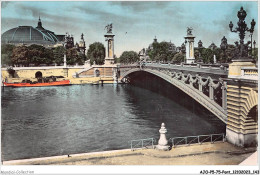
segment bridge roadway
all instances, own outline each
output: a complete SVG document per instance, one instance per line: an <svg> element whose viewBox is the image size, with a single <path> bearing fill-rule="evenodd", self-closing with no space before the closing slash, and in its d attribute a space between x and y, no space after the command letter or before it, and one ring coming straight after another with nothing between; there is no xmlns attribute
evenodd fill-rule
<svg viewBox="0 0 260 175"><path fill-rule="evenodd" d="M131 76L132 73L137 72L144 71L159 77L170 83L180 89L214 114L221 120L225 123L227 123L227 84L223 79L228 77L228 71L227 67L219 65L211 65L189 64L182 64L178 65L174 64L147 63L146 63L140 63L142 64L124 65L119 65L119 77L118 81L125 82L131 82L132 77Z"/></svg>

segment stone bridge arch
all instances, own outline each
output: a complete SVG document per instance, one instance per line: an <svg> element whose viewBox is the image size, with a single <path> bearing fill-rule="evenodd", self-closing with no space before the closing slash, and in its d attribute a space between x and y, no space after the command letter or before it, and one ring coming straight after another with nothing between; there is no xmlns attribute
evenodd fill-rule
<svg viewBox="0 0 260 175"><path fill-rule="evenodd" d="M136 66L130 69L122 70L120 76L119 81L128 81L129 75L135 72L140 71L144 71L152 74L161 78L170 83L191 97L211 112L221 120L225 123L227 122L226 105L226 83L221 79L217 80L213 79L209 76L207 77L203 77L198 75L186 74L181 71L177 71L166 69L148 68ZM214 99L214 89L218 89L217 88L222 90L222 98L220 106ZM209 91L208 96L202 92L204 87L208 87ZM198 86L197 88L193 85L197 84Z"/></svg>

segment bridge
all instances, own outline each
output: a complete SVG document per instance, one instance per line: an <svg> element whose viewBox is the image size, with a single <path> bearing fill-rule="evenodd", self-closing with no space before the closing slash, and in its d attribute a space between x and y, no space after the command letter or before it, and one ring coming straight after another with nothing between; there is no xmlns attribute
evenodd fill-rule
<svg viewBox="0 0 260 175"><path fill-rule="evenodd" d="M163 79L184 92L206 108L227 125L226 133L227 135L227 139L232 143L239 146L249 146L257 144L257 139L258 127L257 122L258 94L258 90L257 86L258 82L258 70L254 67L240 67L241 75L235 77L229 76L230 72L227 64L226 66L220 65L187 64L178 64L142 63L144 64L120 65L118 68L118 82L129 83L136 77L130 76L137 72L147 72Z"/></svg>
<svg viewBox="0 0 260 175"><path fill-rule="evenodd" d="M146 63L141 65L124 65L120 66L120 76L119 81L124 82L131 82L131 74L140 71L144 71L152 74L161 78L175 86L191 97L211 112L217 117L225 123L227 123L227 107L226 103L227 95L227 87L226 82L222 80L228 76L228 71L226 67L222 66L205 65L187 64L179 64L181 65L172 64Z"/></svg>

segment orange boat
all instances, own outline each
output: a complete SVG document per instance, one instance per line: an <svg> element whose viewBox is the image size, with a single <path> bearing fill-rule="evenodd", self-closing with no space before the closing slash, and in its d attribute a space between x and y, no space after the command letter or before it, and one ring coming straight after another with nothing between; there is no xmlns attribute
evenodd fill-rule
<svg viewBox="0 0 260 175"><path fill-rule="evenodd" d="M29 83L11 83L3 82L4 86L17 87L35 87L50 86L59 86L70 85L70 81L68 80L63 80L61 81L45 82L39 83L41 82Z"/></svg>

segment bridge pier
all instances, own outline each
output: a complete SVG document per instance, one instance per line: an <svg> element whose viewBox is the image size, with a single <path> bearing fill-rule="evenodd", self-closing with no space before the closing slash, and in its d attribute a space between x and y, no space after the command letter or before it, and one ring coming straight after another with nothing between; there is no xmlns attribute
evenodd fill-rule
<svg viewBox="0 0 260 175"><path fill-rule="evenodd" d="M258 96L257 81L252 80L240 79L230 78L232 79L227 79L227 118L228 118L226 130L226 134L228 142L238 146L245 147L256 146L258 143L257 137L258 131L257 114L258 100Z"/></svg>

